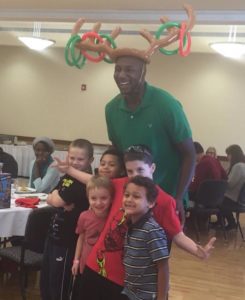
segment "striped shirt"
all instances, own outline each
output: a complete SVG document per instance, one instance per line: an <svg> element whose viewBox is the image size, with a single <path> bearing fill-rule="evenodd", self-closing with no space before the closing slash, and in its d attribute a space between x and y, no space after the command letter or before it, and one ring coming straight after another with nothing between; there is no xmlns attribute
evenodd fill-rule
<svg viewBox="0 0 245 300"><path fill-rule="evenodd" d="M168 258L169 254L168 250L167 239L164 231L154 219L151 214L151 211L146 214L136 223L130 226L127 234L125 238L124 262L125 270L125 286L123 293L127 295L131 300L142 299L146 300L149 299L156 299L157 295L157 279L158 275L157 266L157 261Z"/></svg>

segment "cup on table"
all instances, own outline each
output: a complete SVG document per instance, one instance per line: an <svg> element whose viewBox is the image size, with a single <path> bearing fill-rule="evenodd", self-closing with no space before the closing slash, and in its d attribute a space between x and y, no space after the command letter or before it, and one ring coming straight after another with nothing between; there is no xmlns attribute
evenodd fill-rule
<svg viewBox="0 0 245 300"><path fill-rule="evenodd" d="M0 176L0 209L8 208L10 207L11 189L11 174L7 173L1 173Z"/></svg>

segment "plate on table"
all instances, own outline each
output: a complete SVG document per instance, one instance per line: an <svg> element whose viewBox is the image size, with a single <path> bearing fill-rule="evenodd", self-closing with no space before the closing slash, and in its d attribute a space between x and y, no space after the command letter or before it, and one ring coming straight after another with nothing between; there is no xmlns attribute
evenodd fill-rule
<svg viewBox="0 0 245 300"><path fill-rule="evenodd" d="M34 192L30 193L15 193L13 198L34 198L38 197L40 200L41 201L46 201L48 196L48 194L42 193L37 193Z"/></svg>
<svg viewBox="0 0 245 300"><path fill-rule="evenodd" d="M36 189L27 187L17 187L15 191L16 194L28 194L35 193L36 191Z"/></svg>
<svg viewBox="0 0 245 300"><path fill-rule="evenodd" d="M41 202L42 201L46 201L48 196L48 194L42 193L34 193L29 196L33 197L34 197L34 196L39 198Z"/></svg>

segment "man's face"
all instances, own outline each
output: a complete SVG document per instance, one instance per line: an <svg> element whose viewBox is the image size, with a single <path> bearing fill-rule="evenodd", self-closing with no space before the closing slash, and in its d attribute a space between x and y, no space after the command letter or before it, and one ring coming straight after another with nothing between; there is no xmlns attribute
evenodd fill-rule
<svg viewBox="0 0 245 300"><path fill-rule="evenodd" d="M115 81L122 95L124 96L137 94L142 88L144 86L145 76L145 63L141 60L137 58L128 56L124 56L126 57L119 57L117 60L115 65L114 76Z"/></svg>
<svg viewBox="0 0 245 300"><path fill-rule="evenodd" d="M154 163L150 165L144 162L145 161L136 160L134 161L129 161L125 162L125 166L128 177L134 177L138 175L150 178L151 179L153 178L153 174L155 169L155 165Z"/></svg>

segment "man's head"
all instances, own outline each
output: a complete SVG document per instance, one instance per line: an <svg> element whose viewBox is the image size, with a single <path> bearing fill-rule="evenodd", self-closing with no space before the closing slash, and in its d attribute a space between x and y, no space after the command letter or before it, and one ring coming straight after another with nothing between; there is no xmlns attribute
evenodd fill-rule
<svg viewBox="0 0 245 300"><path fill-rule="evenodd" d="M124 153L124 158L125 166L128 177L134 177L138 175L150 178L151 179L153 178L153 174L155 170L156 166L153 162L153 157L151 151L148 146L143 145L139 144L137 145L133 145L128 148Z"/></svg>
<svg viewBox="0 0 245 300"><path fill-rule="evenodd" d="M127 96L136 95L140 93L144 87L146 70L146 63L142 60L139 58L131 56L122 56L117 58L115 63L114 78L117 85L120 91L123 96Z"/></svg>
<svg viewBox="0 0 245 300"><path fill-rule="evenodd" d="M194 142L194 144L196 155L196 161L197 163L200 162L200 161L204 154L204 150L201 144L197 142Z"/></svg>

